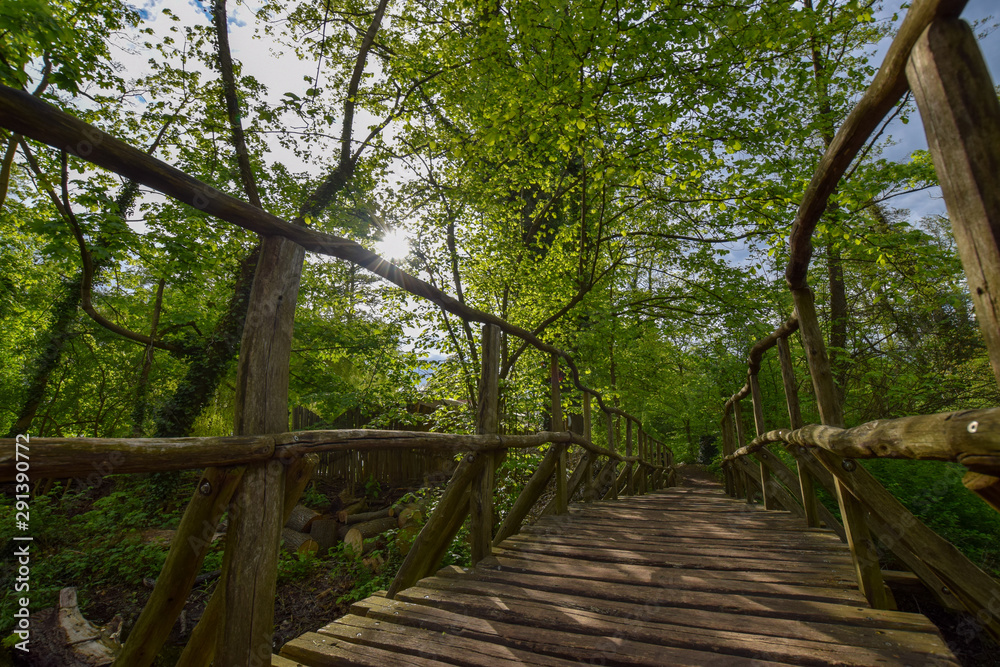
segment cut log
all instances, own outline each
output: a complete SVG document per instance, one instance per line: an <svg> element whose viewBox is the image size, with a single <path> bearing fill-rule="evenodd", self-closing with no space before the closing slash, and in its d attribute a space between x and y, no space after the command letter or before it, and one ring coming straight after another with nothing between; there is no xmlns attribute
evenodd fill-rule
<svg viewBox="0 0 1000 667"><path fill-rule="evenodd" d="M355 527L351 527L344 539L345 544L347 549L359 557L369 554L377 549L382 549L388 544L384 536L380 535L370 538L364 538L359 530Z"/></svg>
<svg viewBox="0 0 1000 667"><path fill-rule="evenodd" d="M396 537L396 546L401 555L405 556L409 552L414 540L420 531L421 527L414 524L410 524L400 529Z"/></svg>
<svg viewBox="0 0 1000 667"><path fill-rule="evenodd" d="M396 518L398 527L402 528L408 525L421 523L423 517L423 513L421 510L410 508L405 508L401 510Z"/></svg>
<svg viewBox="0 0 1000 667"><path fill-rule="evenodd" d="M310 537L318 544L319 554L325 554L328 550L336 545L341 539L338 532L341 525L336 519L330 518L322 518L314 521L311 526Z"/></svg>
<svg viewBox="0 0 1000 667"><path fill-rule="evenodd" d="M76 589L69 587L61 590L57 607L43 610L32 615L31 654L36 653L49 660L46 664L79 665L83 667L103 667L111 664L121 648L118 638L121 631L122 620L119 615L105 628L95 626L82 615L78 607Z"/></svg>
<svg viewBox="0 0 1000 667"><path fill-rule="evenodd" d="M287 551L300 554L311 553L315 554L319 549L319 544L308 535L288 528L283 528L281 533L283 546Z"/></svg>
<svg viewBox="0 0 1000 667"><path fill-rule="evenodd" d="M357 530L362 536L362 538L369 538L398 527L397 519L392 517L385 517L383 518L363 523L341 526L338 531L339 536L346 541L347 534L352 530Z"/></svg>
<svg viewBox="0 0 1000 667"><path fill-rule="evenodd" d="M347 523L347 517L360 513L367 509L367 502L364 498L345 506L342 510L337 513L337 519L342 523Z"/></svg>
<svg viewBox="0 0 1000 667"><path fill-rule="evenodd" d="M362 523L373 520L392 516L393 507L387 507L379 510L354 514L345 517L345 524L351 524Z"/></svg>
<svg viewBox="0 0 1000 667"><path fill-rule="evenodd" d="M306 533L310 532L310 525L323 515L302 505L297 505L293 508L285 527L301 533Z"/></svg>

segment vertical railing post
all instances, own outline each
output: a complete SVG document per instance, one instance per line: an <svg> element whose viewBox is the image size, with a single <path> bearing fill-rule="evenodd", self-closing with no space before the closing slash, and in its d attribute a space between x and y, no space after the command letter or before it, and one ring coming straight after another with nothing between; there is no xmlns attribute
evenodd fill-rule
<svg viewBox="0 0 1000 667"><path fill-rule="evenodd" d="M583 436L588 442L592 442L592 397L589 391L583 391ZM593 476L594 468L593 463L598 457L592 453L588 458L584 472L583 481L584 486L583 501L588 502L593 499Z"/></svg>
<svg viewBox="0 0 1000 667"><path fill-rule="evenodd" d="M640 423L638 433L638 450L641 461L649 463L648 446L647 437ZM644 494L648 493L649 489L648 481L649 469L646 465L642 465L641 487L640 492Z"/></svg>
<svg viewBox="0 0 1000 667"><path fill-rule="evenodd" d="M633 480L634 466L632 462L627 462L626 489L626 493L629 497L635 495L635 489ZM626 418L626 433L625 437L626 451L626 457L633 457L632 430L632 420Z"/></svg>
<svg viewBox="0 0 1000 667"><path fill-rule="evenodd" d="M735 424L736 438L734 445L738 449L743 447L747 444L744 429L741 406L739 400L733 402L733 419ZM751 505L753 501L753 489L755 488L748 475L737 467L738 473L742 475L742 481L746 502Z"/></svg>
<svg viewBox="0 0 1000 667"><path fill-rule="evenodd" d="M1000 385L1000 224L1000 189L996 185L1000 170L1000 106L990 74L972 30L965 22L955 18L936 20L921 36L912 50L906 71L921 117L951 223L957 248L968 282L977 320L983 335L996 381ZM994 506L1000 496L1000 478L969 472L962 482Z"/></svg>
<svg viewBox="0 0 1000 667"><path fill-rule="evenodd" d="M559 357L553 353L550 364L551 386L551 418L553 431L564 431L560 388ZM566 456L567 444L553 444L552 446L559 447L559 458L555 473L556 477L556 514L565 514L568 510L568 503L566 481L566 471L567 467Z"/></svg>
<svg viewBox="0 0 1000 667"><path fill-rule="evenodd" d="M734 450L732 444L731 431L730 426L732 422L730 413L724 409L723 417L720 423L720 430L722 442L721 446L723 458L729 456ZM733 463L730 463L723 466L725 492L730 496L736 496L735 472Z"/></svg>
<svg viewBox="0 0 1000 667"><path fill-rule="evenodd" d="M480 452L487 460L470 486L470 517L471 561L474 566L492 553L494 475L495 463L498 453ZM500 331L497 326L486 324L482 330L482 358L478 404L477 425L476 429L478 434L493 434L497 433L498 419L500 346Z"/></svg>
<svg viewBox="0 0 1000 667"><path fill-rule="evenodd" d="M750 374L748 380L750 385L756 435L761 437L766 431L763 412L762 397L757 374ZM764 463L763 457L758 455L761 480L761 490L764 509L772 510L777 508L777 504L769 487L771 483L771 475L770 468Z"/></svg>
<svg viewBox="0 0 1000 667"><path fill-rule="evenodd" d="M221 585L225 585L225 601L216 657L218 665L269 665L272 651L274 607L285 478L282 463L272 460L264 463L248 465L231 505ZM238 360L234 429L236 435L283 433L288 430L288 402L289 368L295 308L304 256L304 248L282 237L265 237L254 277Z"/></svg>
<svg viewBox="0 0 1000 667"><path fill-rule="evenodd" d="M605 413L607 421L607 432L608 448L613 452L618 453L616 437L616 432L614 422L614 417L611 412ZM618 476L617 469L617 465L612 468L612 477L610 495L611 498L617 500L619 496L617 480Z"/></svg>
<svg viewBox="0 0 1000 667"><path fill-rule="evenodd" d="M821 418L823 424L840 427L844 426L842 409L837 395L821 329L817 320L812 292L806 286L792 290L803 345L806 351L813 385ZM881 574L877 551L865 519L865 512L862 503L835 477L835 487L844 527L855 568L859 588L873 608L886 609L889 604ZM844 464L844 459L817 447L815 454L830 469Z"/></svg>
<svg viewBox="0 0 1000 667"><path fill-rule="evenodd" d="M803 423L798 396L797 384L791 358L787 337L778 337L777 345L790 428L794 430L802 427ZM806 521L808 527L819 527L820 523L818 512L814 478L802 460L800 456L796 456L796 461L798 476Z"/></svg>

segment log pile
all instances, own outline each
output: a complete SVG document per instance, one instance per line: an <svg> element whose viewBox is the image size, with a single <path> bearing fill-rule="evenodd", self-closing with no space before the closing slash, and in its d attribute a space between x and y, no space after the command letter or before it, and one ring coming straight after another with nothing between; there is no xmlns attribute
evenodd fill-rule
<svg viewBox="0 0 1000 667"><path fill-rule="evenodd" d="M354 553L360 556L371 552L377 545L376 539L391 530L398 528L410 539L397 538L397 543L407 547L423 522L424 514L423 506L415 503L400 504L369 511L365 499L344 499L344 508L335 514L323 514L298 504L292 511L289 519L282 531L282 546L287 551L300 554L325 554L331 548L342 542L348 545Z"/></svg>

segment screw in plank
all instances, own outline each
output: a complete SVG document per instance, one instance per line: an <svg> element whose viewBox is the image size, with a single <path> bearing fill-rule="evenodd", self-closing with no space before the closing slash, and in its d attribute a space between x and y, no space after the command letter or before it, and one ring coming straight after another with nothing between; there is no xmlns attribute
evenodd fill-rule
<svg viewBox="0 0 1000 667"><path fill-rule="evenodd" d="M941 591L943 594L950 595L951 593L950 589L946 586L942 586Z"/></svg>
<svg viewBox="0 0 1000 667"><path fill-rule="evenodd" d="M203 495L208 496L212 491L212 487L211 483L207 480L203 480L199 487L199 492Z"/></svg>
<svg viewBox="0 0 1000 667"><path fill-rule="evenodd" d="M967 431L970 433L976 433L978 429L978 421L971 421L967 426Z"/></svg>
<svg viewBox="0 0 1000 667"><path fill-rule="evenodd" d="M851 459L844 459L842 463L843 469L849 472L853 472L856 469L857 465L855 461Z"/></svg>

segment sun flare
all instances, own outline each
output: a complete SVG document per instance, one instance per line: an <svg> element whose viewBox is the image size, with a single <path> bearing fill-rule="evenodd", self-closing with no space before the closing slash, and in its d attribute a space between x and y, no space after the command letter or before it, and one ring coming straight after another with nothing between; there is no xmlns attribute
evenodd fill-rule
<svg viewBox="0 0 1000 667"><path fill-rule="evenodd" d="M379 255L388 260L396 260L405 258L410 253L410 239L407 231L403 228L389 229L385 233L382 240L376 243L376 249Z"/></svg>

